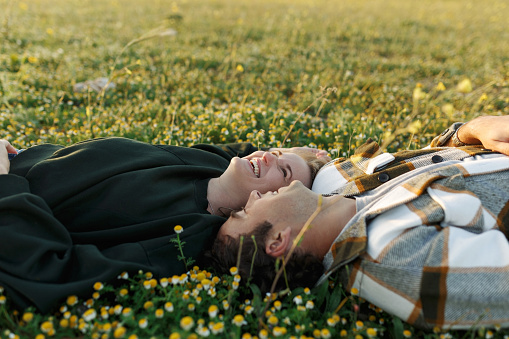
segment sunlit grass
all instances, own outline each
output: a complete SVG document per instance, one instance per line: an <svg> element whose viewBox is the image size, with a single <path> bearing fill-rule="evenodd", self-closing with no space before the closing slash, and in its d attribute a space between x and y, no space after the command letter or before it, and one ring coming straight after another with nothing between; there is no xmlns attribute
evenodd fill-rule
<svg viewBox="0 0 509 339"><path fill-rule="evenodd" d="M398 0L377 1L269 0L247 1L212 0L208 1L60 0L0 1L0 137L9 139L19 149L46 142L66 144L94 137L123 136L149 142L177 145L249 141L257 145L307 145L326 149L334 156L349 154L369 137L377 139L392 151L422 147L453 121L464 121L481 114L509 114L509 4L503 0L467 1L458 0L421 2ZM300 292L281 298L282 306L273 312L288 335L299 333L311 337L336 337L344 332L348 337L373 335L373 328L399 338L417 331L351 296L345 296L337 284L313 292L314 308L305 310L310 323L305 323L292 299ZM123 324L121 316L100 320L101 308L86 331L60 326L61 313L51 320L36 314L31 323L2 304L1 326L21 335L36 336L45 321L51 321L56 335L115 336L115 330ZM209 323L208 308L218 300L203 296L194 313L182 308L172 322L165 320L152 335L167 337L172 333L204 335L197 332L199 318ZM240 300L227 310L221 309L226 333L263 337L253 316L244 314L248 305L259 311L262 305L254 301L249 305ZM154 312L130 305L130 300L123 307L131 307L136 321L125 322L126 335L148 333L138 325L140 320L148 318L148 328L159 321ZM117 88L103 93L75 93L72 88L76 83L108 76ZM179 319L200 312L189 332L183 330ZM157 29L159 33L174 28L178 35L154 34L152 38L126 45ZM164 301L173 288L162 289L159 282L152 297ZM68 311L76 316L77 326L84 309L81 301ZM250 324L238 328L231 322L238 313ZM109 321L112 327L110 331L93 331L95 322L104 325ZM145 293L141 283L133 280L131 293ZM486 330L468 332L468 336L486 337ZM326 87L338 90L317 101ZM228 295L231 277L219 277L226 281L224 293ZM432 332L417 332L421 336L440 337ZM106 285L113 295L122 291ZM107 299L94 302L106 308ZM340 305L336 318L327 325ZM506 333L495 332L501 338Z"/></svg>

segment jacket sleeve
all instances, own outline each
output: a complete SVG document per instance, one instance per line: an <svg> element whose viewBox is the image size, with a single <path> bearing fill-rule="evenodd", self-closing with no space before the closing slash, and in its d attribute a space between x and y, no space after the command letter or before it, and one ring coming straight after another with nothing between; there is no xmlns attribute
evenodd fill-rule
<svg viewBox="0 0 509 339"><path fill-rule="evenodd" d="M5 288L7 298L18 308L25 308L34 304L41 312L48 312L63 298L73 294L84 295L89 294L94 282L111 280L124 270L129 270L135 267L145 268L146 266L137 266L126 261L109 258L94 245L74 245L68 231L53 215L52 211L41 197L30 193L28 182L22 177L10 174L0 176L0 232L1 236L0 257L0 284Z"/></svg>
<svg viewBox="0 0 509 339"><path fill-rule="evenodd" d="M455 122L457 123L453 123L450 127L445 130L439 135L435 137L434 137L429 146L430 147L443 147L449 140L454 134L464 123L460 122Z"/></svg>
<svg viewBox="0 0 509 339"><path fill-rule="evenodd" d="M205 144L198 144L191 147L194 148L201 149L213 153L217 154L229 160L235 156L239 157L243 157L248 155L256 151L261 150L266 150L269 148L259 148L250 143L244 142L242 143L216 144L215 145Z"/></svg>

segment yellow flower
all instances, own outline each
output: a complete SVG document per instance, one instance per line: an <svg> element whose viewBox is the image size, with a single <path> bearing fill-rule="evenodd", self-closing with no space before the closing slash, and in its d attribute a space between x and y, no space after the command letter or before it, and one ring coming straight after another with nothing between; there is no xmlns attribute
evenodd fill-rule
<svg viewBox="0 0 509 339"><path fill-rule="evenodd" d="M148 320L145 318L143 318L138 321L139 328L140 327L142 329L146 328L148 325Z"/></svg>
<svg viewBox="0 0 509 339"><path fill-rule="evenodd" d="M364 325L362 321L358 320L360 321L358 321L355 323L356 327L358 330L362 329Z"/></svg>
<svg viewBox="0 0 509 339"><path fill-rule="evenodd" d="M147 309L154 307L154 305L152 301L146 301L144 304L144 308Z"/></svg>
<svg viewBox="0 0 509 339"><path fill-rule="evenodd" d="M357 295L359 294L359 290L358 289L354 287L354 288L351 289L351 294L353 295Z"/></svg>
<svg viewBox="0 0 509 339"><path fill-rule="evenodd" d="M327 329L322 329L321 332L321 337L325 339L331 338L331 334L329 330Z"/></svg>
<svg viewBox="0 0 509 339"><path fill-rule="evenodd" d="M23 321L27 322L26 323L30 322L33 318L34 314L30 312L25 312L27 313L24 313L22 317Z"/></svg>
<svg viewBox="0 0 509 339"><path fill-rule="evenodd" d="M277 337L281 336L286 334L287 332L286 328L284 327L275 326L273 329L273 335Z"/></svg>
<svg viewBox="0 0 509 339"><path fill-rule="evenodd" d="M194 320L189 316L184 316L180 321L180 327L185 330L188 331L194 326Z"/></svg>
<svg viewBox="0 0 509 339"><path fill-rule="evenodd" d="M232 321L232 325L233 324L236 326L241 327L243 325L247 324L247 323L242 315L235 315Z"/></svg>
<svg viewBox="0 0 509 339"><path fill-rule="evenodd" d="M442 83L444 82L438 82L440 83L436 86L436 90L438 91L442 91L446 90L446 88L444 84Z"/></svg>
<svg viewBox="0 0 509 339"><path fill-rule="evenodd" d="M237 275L238 273L238 268L236 267L231 267L230 270L231 275Z"/></svg>
<svg viewBox="0 0 509 339"><path fill-rule="evenodd" d="M113 334L114 338L119 338L123 337L126 333L126 328L122 326L120 326L115 329Z"/></svg>
<svg viewBox="0 0 509 339"><path fill-rule="evenodd" d="M240 64L238 64L236 68L237 71L240 72L244 72L244 67Z"/></svg>
<svg viewBox="0 0 509 339"><path fill-rule="evenodd" d="M59 323L60 327L65 328L67 328L69 325L69 320L64 318L65 319L61 319Z"/></svg>
<svg viewBox="0 0 509 339"><path fill-rule="evenodd" d="M53 35L54 34L54 30L52 28L48 28L47 27L46 32L48 35Z"/></svg>
<svg viewBox="0 0 509 339"><path fill-rule="evenodd" d="M368 328L366 332L366 333L368 336L368 337L372 338L377 336L377 330L373 328Z"/></svg>
<svg viewBox="0 0 509 339"><path fill-rule="evenodd" d="M488 97L486 93L483 93L479 99L478 98L478 103L481 103L489 99L488 98Z"/></svg>
<svg viewBox="0 0 509 339"><path fill-rule="evenodd" d="M346 337L347 335L347 331L343 329L343 330L340 331L340 336L342 337Z"/></svg>
<svg viewBox="0 0 509 339"><path fill-rule="evenodd" d="M29 63L34 64L38 62L38 58L33 56L29 56L31 57L27 57L29 58L27 59Z"/></svg>
<svg viewBox="0 0 509 339"><path fill-rule="evenodd" d="M164 315L164 310L162 309L157 309L155 312L156 319L157 318L162 318Z"/></svg>
<svg viewBox="0 0 509 339"><path fill-rule="evenodd" d="M297 305L303 304L302 303L303 301L301 296L299 295L298 295L293 298L293 302Z"/></svg>
<svg viewBox="0 0 509 339"><path fill-rule="evenodd" d="M263 329L259 331L259 335L260 339L267 339L268 337L268 331L265 329Z"/></svg>
<svg viewBox="0 0 509 339"><path fill-rule="evenodd" d="M72 295L67 298L67 303L69 306L73 306L73 305L77 304L78 300L77 296L73 295Z"/></svg>
<svg viewBox="0 0 509 339"><path fill-rule="evenodd" d="M312 309L314 308L314 304L313 301L310 300L306 302L306 308L308 309Z"/></svg>
<svg viewBox="0 0 509 339"><path fill-rule="evenodd" d="M273 315L272 315L267 319L269 320L267 320L270 325L277 325L279 321L277 317Z"/></svg>
<svg viewBox="0 0 509 339"><path fill-rule="evenodd" d="M220 323L216 323L211 326L211 330L213 334L215 334L222 333L224 330L224 323L222 322L218 322Z"/></svg>
<svg viewBox="0 0 509 339"><path fill-rule="evenodd" d="M82 318L86 321L88 322L94 320L96 318L97 312L96 313L95 309L89 309L83 313Z"/></svg>
<svg viewBox="0 0 509 339"><path fill-rule="evenodd" d="M219 310L219 308L215 305L211 305L210 307L209 305L208 311L209 317L212 318L216 317Z"/></svg>
<svg viewBox="0 0 509 339"><path fill-rule="evenodd" d="M138 336L135 334L133 334L129 336L128 339L138 339Z"/></svg>
<svg viewBox="0 0 509 339"><path fill-rule="evenodd" d="M175 233L179 234L183 232L183 227L180 225L178 225L174 227L174 229Z"/></svg>
<svg viewBox="0 0 509 339"><path fill-rule="evenodd" d="M169 339L181 339L181 338L180 334L175 332L176 333L172 333L169 337Z"/></svg>
<svg viewBox="0 0 509 339"><path fill-rule="evenodd" d="M45 336L43 334L39 334L35 336L35 339L45 339Z"/></svg>
<svg viewBox="0 0 509 339"><path fill-rule="evenodd" d="M124 288L119 291L119 295L122 297L126 296L128 294L128 290L125 288Z"/></svg>
<svg viewBox="0 0 509 339"><path fill-rule="evenodd" d="M404 330L403 332L403 336L406 338L411 338L412 336L412 332L408 330Z"/></svg>
<svg viewBox="0 0 509 339"><path fill-rule="evenodd" d="M164 306L165 310L168 312L173 312L174 308L172 303L170 302L166 302Z"/></svg>
<svg viewBox="0 0 509 339"><path fill-rule="evenodd" d="M51 332L49 331L53 329L53 323L49 321L44 321L40 326L41 331L45 333Z"/></svg>
<svg viewBox="0 0 509 339"><path fill-rule="evenodd" d="M93 286L94 290L98 291L103 289L104 286L103 285L101 282L96 282Z"/></svg>
<svg viewBox="0 0 509 339"><path fill-rule="evenodd" d="M467 78L458 83L457 88L458 92L463 93L468 93L472 92L473 89L471 81Z"/></svg>

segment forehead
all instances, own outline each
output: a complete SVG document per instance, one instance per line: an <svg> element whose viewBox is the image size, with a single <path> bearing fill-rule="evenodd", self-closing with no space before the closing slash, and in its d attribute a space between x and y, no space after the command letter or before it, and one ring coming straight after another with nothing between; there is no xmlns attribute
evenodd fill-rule
<svg viewBox="0 0 509 339"><path fill-rule="evenodd" d="M231 216L227 220L221 227L218 233L218 237L223 238L228 236L237 239L240 235L248 233L254 229L254 225L255 223L253 219L246 215L241 212L233 212Z"/></svg>

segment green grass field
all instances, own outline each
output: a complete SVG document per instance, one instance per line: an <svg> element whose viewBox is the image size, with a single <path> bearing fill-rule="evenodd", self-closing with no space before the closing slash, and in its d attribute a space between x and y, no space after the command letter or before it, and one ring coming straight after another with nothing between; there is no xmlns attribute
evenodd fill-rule
<svg viewBox="0 0 509 339"><path fill-rule="evenodd" d="M260 146L305 145L327 149L333 156L347 155L371 136L392 150L421 148L452 122L468 120L478 115L509 115L509 4L504 0L435 0L419 1L397 0L177 0L78 0L0 0L0 134L19 149L46 142L66 144L94 137L121 136L149 142L186 146L201 142L214 143L248 141ZM126 337L190 338L203 336L218 337L264 338L263 325L259 327L258 314L263 324L271 324L269 336L326 338L344 336L429 337L508 337L509 331L478 329L465 332L418 331L353 296L347 296L336 283L308 294L301 289L270 303L268 310L278 321L265 314L263 298L257 294L246 304L231 288L233 277L208 278L217 285L217 295L200 294L200 302L192 292L200 281L198 271L189 274L189 283L169 288L160 286L143 289L143 282L151 280L145 274L128 282L123 307L132 309L124 315L106 298L85 300L97 314L85 316L81 300L50 316L11 311L8 295L0 299L0 338L24 337ZM78 93L73 90L75 83L107 77L116 88L100 93L89 91ZM292 300L298 294L315 304L299 310ZM121 294L125 292L106 285L100 293ZM211 318L208 308L217 304L219 315ZM247 323L236 327L237 315L242 315ZM168 301L174 303L172 313L163 307Z"/></svg>

